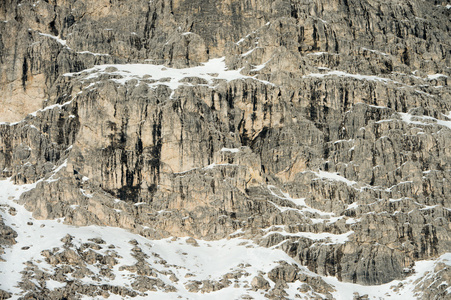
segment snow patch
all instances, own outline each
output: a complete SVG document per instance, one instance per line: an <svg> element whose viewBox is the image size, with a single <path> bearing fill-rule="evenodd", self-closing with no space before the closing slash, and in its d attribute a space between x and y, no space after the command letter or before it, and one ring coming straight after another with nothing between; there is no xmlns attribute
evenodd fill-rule
<svg viewBox="0 0 451 300"><path fill-rule="evenodd" d="M78 73L67 73L63 75L69 77L80 75L85 75L84 80L94 79L103 74L120 76L122 78L110 79L120 84L124 84L129 81L134 79L140 81L147 79L154 81L147 84L153 88L162 85L167 86L174 91L181 86L189 86L193 84L185 82L182 79L196 77L204 80L207 82L206 86L214 87L218 80L224 80L228 81L250 79L259 81L265 84L272 84L272 83L258 79L254 76L243 75L239 72L243 69L235 70L228 70L225 63L225 57L212 59L200 66L180 69L170 68L162 65L144 64L112 64L96 66ZM115 68L112 70L106 70L109 68Z"/></svg>
<svg viewBox="0 0 451 300"><path fill-rule="evenodd" d="M76 53L80 54L87 54L95 56L110 56L110 54L100 53L96 53L88 51L83 51L79 52Z"/></svg>
<svg viewBox="0 0 451 300"><path fill-rule="evenodd" d="M318 172L313 172L316 176L322 179L326 179L332 181L337 181L346 183L349 187L357 183L354 181L349 180L342 176L337 173L334 173L322 171L321 170Z"/></svg>
<svg viewBox="0 0 451 300"><path fill-rule="evenodd" d="M284 193L283 191L272 185L268 185L267 187L270 192L273 196L282 200L286 200L291 202L300 208L283 207L278 205L271 201L268 201L272 204L282 212L289 210L295 211L301 214L305 214L307 212L314 214L317 214L321 216L329 217L334 215L334 213L326 212L313 208L309 206L305 203L305 198L298 198L296 199L291 197L288 193ZM280 193L281 195L277 194Z"/></svg>
<svg viewBox="0 0 451 300"><path fill-rule="evenodd" d="M432 74L427 76L429 80L435 80L441 78L448 78L448 76L443 74Z"/></svg>
<svg viewBox="0 0 451 300"><path fill-rule="evenodd" d="M354 234L354 231L350 231L342 234L334 234L326 232L318 233L306 232L302 232L290 233L284 230L281 231L275 231L269 232L262 237L265 238L271 235L275 234L279 234L284 236L305 238L316 241L325 241L324 245L325 244L343 244L349 240L350 235Z"/></svg>
<svg viewBox="0 0 451 300"><path fill-rule="evenodd" d="M224 152L229 152L236 153L240 152L240 149L236 148L223 148L219 151Z"/></svg>
<svg viewBox="0 0 451 300"><path fill-rule="evenodd" d="M427 126L431 126L435 124L438 125L446 127L450 129L451 129L451 121L440 120L432 117L426 116L415 116L411 114L407 113L397 113L401 116L401 120L406 123L409 124ZM428 120L428 123L424 122ZM418 120L420 121L414 121L416 120L414 119Z"/></svg>
<svg viewBox="0 0 451 300"><path fill-rule="evenodd" d="M68 46L66 44L66 40L64 40L58 37L59 36L55 36L48 34L42 33L38 33L39 35L51 38L55 40L60 44L64 46Z"/></svg>
<svg viewBox="0 0 451 300"><path fill-rule="evenodd" d="M376 50L370 49L363 47L361 49L377 54L379 54L385 56L390 56L389 54Z"/></svg>
<svg viewBox="0 0 451 300"><path fill-rule="evenodd" d="M67 105L71 104L74 99L71 100L66 102L62 104L56 104L48 106L42 109L40 109L36 111L29 114L30 115L36 117L38 112L43 112L49 110L51 110L57 108L61 109L62 108Z"/></svg>
<svg viewBox="0 0 451 300"><path fill-rule="evenodd" d="M326 73L313 73L306 75L305 75L301 78L306 78L310 77L317 78L323 78L329 76L347 77L359 80L363 80L379 82L387 83L390 82L394 82L390 79L372 75L367 75L353 74L341 71L333 70L335 71L330 71Z"/></svg>

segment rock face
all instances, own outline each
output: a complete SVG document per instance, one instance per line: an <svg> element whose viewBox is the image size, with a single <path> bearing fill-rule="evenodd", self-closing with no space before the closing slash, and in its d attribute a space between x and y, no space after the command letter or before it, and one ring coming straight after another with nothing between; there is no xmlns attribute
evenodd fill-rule
<svg viewBox="0 0 451 300"><path fill-rule="evenodd" d="M435 258L451 250L451 91L449 84L451 73L450 4L445 2L417 0L399 1L324 0L182 1L163 0L95 1L79 0L31 1L6 0L0 6L0 158L1 176L21 185L35 183L37 187L22 195L20 202L38 219L64 219L65 224L117 226L154 239L176 236L212 240L237 237L251 239L264 247L277 247L317 274L337 277L341 281L370 285L385 283L411 275L415 261ZM284 297L284 284L301 280L295 266L288 265L271 270L267 275L276 285L267 296ZM135 290L172 289L169 284L145 277L137 277ZM211 293L228 283L191 281L189 289ZM0 246L15 238L12 229L0 222ZM267 279L256 276L249 285L255 290L269 290ZM314 292L327 294L333 290L325 283L315 283ZM440 287L421 295L428 298L443 297ZM49 259L70 259L72 251L60 256L49 253ZM115 294L132 297L138 294L124 289ZM102 293L94 288L86 296ZM427 290L427 283L417 288Z"/></svg>

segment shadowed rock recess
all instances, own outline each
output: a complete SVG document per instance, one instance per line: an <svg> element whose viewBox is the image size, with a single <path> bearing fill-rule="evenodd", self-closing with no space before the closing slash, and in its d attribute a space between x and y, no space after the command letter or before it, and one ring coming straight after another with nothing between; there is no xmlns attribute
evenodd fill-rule
<svg viewBox="0 0 451 300"><path fill-rule="evenodd" d="M451 250L451 2L434 0L149 0L40 0L2 0L0 4L0 177L17 185L36 184L17 199L38 220L55 220L74 226L98 225L123 228L150 240L192 237L185 241L198 247L197 242L244 239L259 247L284 251L294 262L281 261L274 269L256 274L246 287L269 299L336 297L335 288L321 279L331 276L346 284L379 285L413 276L415 262L440 258ZM103 263L106 278L118 261L112 253L102 254L95 249L103 243L73 244L69 235L58 250L50 248L39 255L55 270L53 276L30 263L24 269L20 287L23 299L75 299L113 294L132 298L158 291L177 295L176 274L155 269L139 243L131 250L136 263L121 268L137 275L132 286L85 285L74 274L70 282L52 291L30 280L68 282L67 270L78 264L81 279L92 271L85 265ZM416 296L422 299L451 299L451 268L443 263L416 284ZM229 287L244 274L228 273L221 280L187 281L185 288L190 293L210 293ZM0 255L13 245L21 231L0 218ZM15 215L14 208L2 203L4 215ZM13 293L0 285L0 300ZM294 295L289 292L295 281Z"/></svg>

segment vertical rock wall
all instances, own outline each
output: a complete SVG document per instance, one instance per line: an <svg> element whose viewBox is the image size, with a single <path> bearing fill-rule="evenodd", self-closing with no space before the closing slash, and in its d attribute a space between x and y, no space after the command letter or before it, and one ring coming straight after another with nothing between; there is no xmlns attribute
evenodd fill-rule
<svg viewBox="0 0 451 300"><path fill-rule="evenodd" d="M37 183L37 188L23 195L21 201L38 218L61 218L73 225L93 224L125 227L148 237L187 236L209 239L225 238L236 232L269 247L277 245L314 272L361 284L380 284L405 277L416 260L439 256L450 249L451 104L450 87L450 9L441 3L430 1L165 1L28 1L3 1L0 7L0 134L0 168L3 178L11 177L18 183ZM213 68L207 69L207 63L221 57Z"/></svg>

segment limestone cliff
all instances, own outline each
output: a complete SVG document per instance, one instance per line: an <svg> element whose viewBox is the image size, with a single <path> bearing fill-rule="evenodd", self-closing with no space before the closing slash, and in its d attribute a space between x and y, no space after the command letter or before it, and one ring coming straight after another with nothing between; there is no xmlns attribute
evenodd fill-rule
<svg viewBox="0 0 451 300"><path fill-rule="evenodd" d="M78 226L95 225L121 227L150 239L189 237L212 241L227 238L244 238L264 247L282 249L299 264L320 275L336 277L339 281L370 285L384 284L411 275L416 261L438 258L451 250L451 37L450 2L423 0L390 1L374 0L245 0L241 1L185 0L98 0L8 0L0 2L0 122L0 175L18 184L36 184L35 188L23 193L19 201L37 219L64 219L64 223ZM276 299L286 297L283 284L300 280L298 267L282 265L268 273L267 278L278 284L274 288L262 277L255 277L251 284L256 290L272 287L265 296ZM332 288L304 277L314 291L332 297ZM4 224L0 241L5 245L14 240L13 230ZM450 296L439 287L421 295L426 299ZM210 281L203 293L221 289ZM202 291L202 284L191 283L192 291ZM69 240L65 251L77 251ZM416 287L420 292L429 288L425 283ZM160 289L173 290L160 282ZM128 290L122 296L137 296Z"/></svg>

